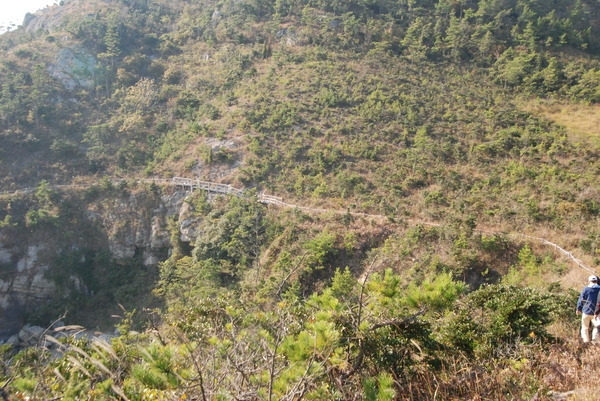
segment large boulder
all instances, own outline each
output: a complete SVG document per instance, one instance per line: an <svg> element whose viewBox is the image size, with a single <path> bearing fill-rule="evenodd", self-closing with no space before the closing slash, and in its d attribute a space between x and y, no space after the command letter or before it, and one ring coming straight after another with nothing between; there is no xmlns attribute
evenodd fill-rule
<svg viewBox="0 0 600 401"><path fill-rule="evenodd" d="M44 334L46 330L39 326L31 326L27 325L22 328L18 334L18 337L21 343L25 345L31 346L39 344L42 340Z"/></svg>

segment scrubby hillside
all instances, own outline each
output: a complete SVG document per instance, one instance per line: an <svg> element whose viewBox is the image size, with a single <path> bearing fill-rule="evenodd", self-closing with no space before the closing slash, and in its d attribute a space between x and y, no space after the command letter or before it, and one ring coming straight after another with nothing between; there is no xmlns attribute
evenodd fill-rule
<svg viewBox="0 0 600 401"><path fill-rule="evenodd" d="M572 315L577 292L598 261L598 216L600 212L598 127L579 120L597 121L600 98L600 3L591 0L547 1L385 1L251 0L231 1L68 1L43 11L17 30L0 36L0 184L0 235L2 260L3 281L18 276L35 237L44 242L50 274L35 276L58 284L39 309L22 312L32 323L48 324L70 306L72 323L106 327L119 302L126 309L119 338L110 345L77 344L64 359L46 360L42 350L26 350L16 359L6 347L5 382L12 394L42 398L54 393L110 399L415 399L543 399L549 391L572 391L578 372L573 361L587 358L575 343L577 324ZM141 179L166 179L174 175L225 183L246 191L242 198L196 192L167 209L165 199L178 189L139 183ZM255 201L261 191L283 198L289 207L266 206ZM584 261L581 265L535 238L558 244ZM154 247L162 253L159 265L142 260ZM118 239L128 237L127 252L118 252ZM85 240L73 232L89 227ZM61 292L65 280L79 283ZM551 354L564 369L545 359ZM160 247L151 241L160 232Z"/></svg>
<svg viewBox="0 0 600 401"><path fill-rule="evenodd" d="M54 184L101 176L186 176L253 187L305 202L323 202L350 210L380 212L395 218L418 216L436 220L443 217L469 216L479 223L510 230L533 224L577 230L596 213L597 196L592 186L597 155L589 140L569 142L567 132L514 100L517 95L592 102L597 100L597 12L592 3L576 2L561 4L434 2L430 4L349 2L338 4L307 2L170 3L148 2L92 3L81 9L75 0L35 17L25 29L3 35L2 155L3 189L35 186L43 178ZM58 11L70 6L70 14Z"/></svg>

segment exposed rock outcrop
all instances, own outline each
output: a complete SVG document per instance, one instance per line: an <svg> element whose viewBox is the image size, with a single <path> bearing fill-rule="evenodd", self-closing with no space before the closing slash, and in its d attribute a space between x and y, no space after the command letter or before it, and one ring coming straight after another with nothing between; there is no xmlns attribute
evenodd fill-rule
<svg viewBox="0 0 600 401"><path fill-rule="evenodd" d="M21 323L21 313L27 309L27 305L34 305L47 301L56 289L55 283L44 277L49 265L39 255L47 250L44 244L29 245L23 248L19 247L5 236L0 235L0 252L4 274L0 278L0 334L12 333Z"/></svg>
<svg viewBox="0 0 600 401"><path fill-rule="evenodd" d="M57 55L54 63L48 69L51 76L61 81L61 82L66 89L72 90L79 86L86 88L91 88L94 84L94 79L96 71L96 59L81 46L73 46L73 47L61 49Z"/></svg>
<svg viewBox="0 0 600 401"><path fill-rule="evenodd" d="M62 321L57 321L50 327L45 328L33 325L25 325L16 333L9 337L4 343L17 349L25 347L42 347L56 351L66 351L69 347L66 343L61 343L61 339L69 337L77 339L83 339L89 341L103 341L109 343L111 339L119 335L117 330L113 333L109 333L87 330L84 327L75 325L66 326ZM137 332L130 332L134 334Z"/></svg>
<svg viewBox="0 0 600 401"><path fill-rule="evenodd" d="M193 243L196 239L198 218L185 200L190 192L178 191L162 194L141 191L125 191L117 196L105 197L89 203L86 210L82 210L80 226L68 227L73 233L79 233L79 237L72 239L73 244L67 244L61 235L54 235L51 230L36 235L35 231L23 234L20 238L8 234L7 229L0 229L0 337L6 338L24 324L23 317L24 313L44 304L53 297L68 295L69 291L77 291L87 295L92 295L85 284L84 277L79 276L77 265L89 263L82 249L107 249L114 262L135 260L150 269L169 256L171 234L168 221L173 218L178 219L181 241ZM74 271L57 276L68 283L56 283L57 274L49 276L48 272L56 272L57 265L67 255L82 255L76 260L69 259Z"/></svg>

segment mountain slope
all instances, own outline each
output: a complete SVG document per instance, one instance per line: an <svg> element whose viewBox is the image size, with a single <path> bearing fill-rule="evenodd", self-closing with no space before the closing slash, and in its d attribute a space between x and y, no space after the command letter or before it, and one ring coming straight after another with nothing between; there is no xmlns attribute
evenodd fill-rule
<svg viewBox="0 0 600 401"><path fill-rule="evenodd" d="M1 272L7 283L42 259L49 264L22 280L27 285L45 280L58 284L43 308L26 307L20 316L46 325L68 305L77 309L68 317L95 327L106 327L120 304L127 308L113 350L96 346L94 360L82 353L57 367L51 361L7 368L20 379L10 386L14 394L36 396L36 381L47 391L69 392L76 398L90 389L98 399L213 398L268 399L430 399L442 391L446 398L530 399L548 390L569 391L574 383L567 374L552 382L552 357L569 366L584 353L573 340L572 308L582 279L590 273L542 244L509 234L541 236L572 251L589 267L597 264L599 204L597 143L582 134L575 141L572 128L535 104L564 104L581 111L600 101L598 1L588 0L541 2L528 0L392 1L249 0L231 1L69 1L33 17L23 28L0 36L0 182L6 194L0 198ZM247 190L244 197L227 197L160 186L159 180L177 176L217 181ZM281 209L259 204L253 195L263 192L282 197L287 203L332 211L315 214L305 209ZM461 372L486 380L458 381ZM138 339L131 327L149 329ZM80 372L77 364L99 368ZM25 193L11 193L19 188L37 188ZM211 359L210 368L193 363ZM156 178L154 185L135 180ZM70 182L81 187L56 187Z"/></svg>

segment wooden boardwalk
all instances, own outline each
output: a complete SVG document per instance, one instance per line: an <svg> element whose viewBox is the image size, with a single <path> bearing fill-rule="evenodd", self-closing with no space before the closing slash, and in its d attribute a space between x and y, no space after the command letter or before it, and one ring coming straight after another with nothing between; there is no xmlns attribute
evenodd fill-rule
<svg viewBox="0 0 600 401"><path fill-rule="evenodd" d="M197 190L203 190L208 192L233 195L240 197L244 197L244 191L227 184L216 183L212 182L204 181L181 177L173 177L171 184L190 191ZM258 202L269 204L284 205L282 198L262 193L258 195Z"/></svg>

